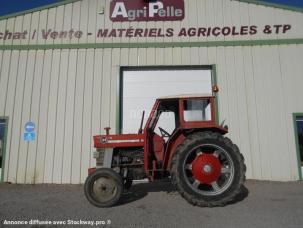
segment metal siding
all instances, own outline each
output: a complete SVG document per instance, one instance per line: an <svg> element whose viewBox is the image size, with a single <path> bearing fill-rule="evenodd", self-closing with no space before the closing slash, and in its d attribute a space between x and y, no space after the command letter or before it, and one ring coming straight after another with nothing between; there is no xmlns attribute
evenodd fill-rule
<svg viewBox="0 0 303 228"><path fill-rule="evenodd" d="M60 54L61 54L59 50L54 50L52 53L52 58L51 62L52 66L50 72L50 78L45 86L50 86L45 88L48 92L47 97L48 95L48 102L47 113L45 113L47 116L47 133L46 154L45 159L44 178L44 182L49 183L53 183L54 161L54 157L56 141L56 122L57 118L56 111L57 113L58 87L58 79L60 67ZM42 101L43 101L42 95L41 97ZM42 90L44 90L43 87L42 85Z"/></svg>
<svg viewBox="0 0 303 228"><path fill-rule="evenodd" d="M252 168L252 177L261 177L262 167L257 165L260 164L260 153L258 129L258 120L256 116L256 111L258 107L257 107L255 95L254 76L254 66L252 54L252 47L243 47L243 69L244 69L243 73L245 80L246 99L247 107L248 130L250 135L249 139L247 139L250 143L251 160L251 164L247 165L248 169Z"/></svg>
<svg viewBox="0 0 303 228"><path fill-rule="evenodd" d="M25 82L24 96L23 101L22 122L23 124L27 122L27 121L31 121L31 106L33 90L34 72L35 68L36 56L36 51L29 51L28 54L28 58ZM25 154L26 159L25 160L26 166L23 174L25 179L25 183L29 183L30 184L34 183L34 168L35 168L34 164L35 158L33 155L32 150L29 150L29 143L21 142L20 149L20 154Z"/></svg>
<svg viewBox="0 0 303 228"><path fill-rule="evenodd" d="M185 7L186 9L186 14L188 18L188 25L184 27L199 27L198 22L198 15L199 13L197 9L197 2L201 0L192 0L190 1L186 1ZM199 38L197 37L189 37L189 41L192 42L198 41Z"/></svg>
<svg viewBox="0 0 303 228"><path fill-rule="evenodd" d="M11 144L10 151L17 151L11 160L12 164L16 166L16 170L13 171L14 175L16 175L16 183L24 183L24 178L23 174L25 169L26 157L24 157L24 154L20 154L20 142L22 139L22 133L23 129L21 121L22 108L23 100L23 95L25 80L25 76L24 72L26 71L27 57L27 52L21 51L19 54L19 64L17 68L18 72L17 75L17 79L15 87L15 99L12 118L12 125L13 123L12 132Z"/></svg>
<svg viewBox="0 0 303 228"><path fill-rule="evenodd" d="M68 4L64 6L64 12L63 27L63 31L69 31L72 27L72 10L73 4ZM70 40L68 39L63 39L63 37L61 43L66 44L70 43Z"/></svg>
<svg viewBox="0 0 303 228"><path fill-rule="evenodd" d="M220 87L220 90L217 96L218 96L218 102L219 108L218 112L220 113L220 122L223 121L227 121L226 118L228 118L228 91L226 88L227 84L226 79L226 66L225 59L224 48L216 48L218 49L213 49L214 51L211 52L210 49L208 54L209 62L213 64L217 64L216 71L217 69L217 82ZM213 52L213 56L211 53ZM213 60L210 59L214 58L213 59Z"/></svg>
<svg viewBox="0 0 303 228"><path fill-rule="evenodd" d="M74 97L75 93L75 82L77 70L76 65L77 67L78 51L80 50L70 50L69 55L69 64L67 77L66 98L65 114L64 127L65 125L64 134L64 147L63 152L64 150L63 159L62 182L65 183L71 183L71 167L72 163L73 143L73 132L75 127L74 124L74 107L75 101Z"/></svg>
<svg viewBox="0 0 303 228"><path fill-rule="evenodd" d="M121 49L113 49L112 52L112 59L111 80L110 99L110 113L111 113L110 117L110 121L109 125L112 129L112 132L118 133L116 130L118 126L116 125L117 123L116 119L117 120L116 116L119 115L117 108L118 104L117 103L117 96L119 95L118 90L119 92L119 82L120 66L119 68L120 60L120 53Z"/></svg>
<svg viewBox="0 0 303 228"><path fill-rule="evenodd" d="M55 136L53 132L54 132L55 128L55 118L56 108L57 107L53 106L54 101L52 100L55 98L50 96L51 82L53 76L55 79L59 69L58 55L54 56L54 50L46 50L44 58L44 64L43 71L41 92L39 116L39 140L37 150L40 151L45 151L44 162L44 176L43 182L48 183L52 183L52 178L54 158L54 140Z"/></svg>
<svg viewBox="0 0 303 228"><path fill-rule="evenodd" d="M82 16L84 15L85 17L85 14L82 15L81 12L81 1L73 3L72 8L72 16L71 27L74 31L78 31L80 28L80 21L85 21L88 19ZM79 43L79 39L74 36L72 37L74 38L70 39L70 43Z"/></svg>
<svg viewBox="0 0 303 228"><path fill-rule="evenodd" d="M40 16L40 12L38 11L33 13L32 12L31 17L30 34L37 33L37 30L39 26ZM35 39L34 40L32 36L31 35L29 42L30 45L35 44L37 43L38 37L37 35Z"/></svg>
<svg viewBox="0 0 303 228"><path fill-rule="evenodd" d="M18 70L19 58L19 51L12 51L12 55L10 64L9 65L9 72L8 74L9 76L7 94L6 93L5 111L4 116L8 116L13 120L14 118L14 109L15 97L17 81ZM7 140L7 146L6 150L9 151L8 156L6 156L7 161L9 166L5 166L8 168L8 180L12 182L16 182L17 180L17 172L18 150L12 150L12 141L13 136L12 132L17 128L15 123L11 120L11 126L8 131Z"/></svg>
<svg viewBox="0 0 303 228"><path fill-rule="evenodd" d="M47 14L47 18L46 27L44 28L45 30L45 32L50 32L54 31L56 25L57 17L57 10L56 8L52 8L48 10ZM54 43L54 39L51 38L49 33L49 38L45 40L45 44L52 44Z"/></svg>
<svg viewBox="0 0 303 228"><path fill-rule="evenodd" d="M22 23L23 23L22 28L23 31L26 30L29 32L31 27L32 14L26 14L28 15L24 15ZM27 44L29 43L29 39L23 39L25 40L21 40L21 43L22 45Z"/></svg>
<svg viewBox="0 0 303 228"><path fill-rule="evenodd" d="M262 168L262 178L267 179L271 179L271 160L270 155L272 154L267 153L263 153L263 151L269 151L269 142L268 129L267 129L270 116L269 109L267 83L268 85L269 64L269 60L265 56L267 53L265 49L260 47L257 47L252 50L254 66L254 79L256 103L256 107L258 126L258 134L260 149L260 164Z"/></svg>
<svg viewBox="0 0 303 228"><path fill-rule="evenodd" d="M23 22L24 16L19 16L21 17L17 17L14 22L14 29L12 30L9 31L19 32L23 30ZM16 45L21 44L21 40L19 39L11 39L11 42L10 43L14 45ZM4 43L7 44L9 43Z"/></svg>
<svg viewBox="0 0 303 228"><path fill-rule="evenodd" d="M96 9L98 5L98 1L96 0L89 0L91 1L87 1L89 5L88 8L88 18L87 31L90 31L97 30L97 25L96 27L97 19L97 14L94 15ZM87 41L89 43L94 43L96 40L96 36L88 36ZM90 16L91 15L93 16Z"/></svg>
<svg viewBox="0 0 303 228"><path fill-rule="evenodd" d="M42 177L40 173L41 167L37 164L41 158L41 154L45 151L44 149L40 151L38 149L38 142L40 138L39 132L43 130L39 125L40 113L39 111L40 107L40 100L41 92L42 78L44 62L45 51L37 51L35 57L30 60L35 62L35 66L33 76L33 80L31 100L30 110L30 120L37 124L37 128L36 133L38 138L34 141L29 143L28 148L28 153L27 172L26 179L32 183L38 183L37 179L40 178L40 182L42 182Z"/></svg>
<svg viewBox="0 0 303 228"><path fill-rule="evenodd" d="M54 30L59 31L63 30L64 13L65 8L63 7L65 6L61 6L56 9L56 16ZM61 44L62 44L62 38L60 39L58 39L58 43Z"/></svg>
<svg viewBox="0 0 303 228"><path fill-rule="evenodd" d="M302 84L303 79L302 75L303 69L302 61L303 57L303 49L302 45L287 46L285 45L283 46L279 46L278 48L280 56L281 83L282 91L288 91L283 94L284 112L286 131L285 130L286 137L282 139L287 146L289 146L287 150L282 152L288 157L288 164L288 169L287 173L290 173L290 179L293 180L299 179L298 178L297 155L295 154L296 150L295 141L294 129L292 117L292 113L297 113L302 112L303 108L303 103L299 102L302 95Z"/></svg>
<svg viewBox="0 0 303 228"><path fill-rule="evenodd" d="M75 169L80 169L81 182L84 182L87 175L87 169L95 164L91 164L92 158L92 152L93 146L92 141L93 143L92 136L96 134L92 132L92 124L100 125L100 123L92 123L93 109L92 104L93 106L93 96L94 92L92 88L94 87L94 78L102 76L101 72L95 72L94 68L96 64L100 63L94 63L95 49L88 49L86 53L86 62L84 76L85 74L84 91L84 95L83 100L84 98L83 111L82 124L83 128L82 137L82 149L80 157L83 162L80 166ZM96 110L98 115L102 115L101 111L109 112L109 109L104 110L99 106L96 107L100 107L99 111ZM101 89L103 84L99 84L96 89ZM98 99L97 102L102 103Z"/></svg>
<svg viewBox="0 0 303 228"><path fill-rule="evenodd" d="M45 44L46 42L45 38L44 40L42 34L42 30L46 30L47 26L48 12L48 10L42 10L44 11L40 11L39 22L37 30L37 40L36 44Z"/></svg>
<svg viewBox="0 0 303 228"><path fill-rule="evenodd" d="M64 131L65 127L66 97L67 79L69 64L69 50L60 50L60 68L59 72L57 88L58 91L56 117L56 134L55 142L56 140L54 155L54 164L53 179L53 183L59 184L62 183L62 173L63 167L67 165L64 161L63 156L64 158Z"/></svg>
<svg viewBox="0 0 303 228"><path fill-rule="evenodd" d="M81 163L82 144L83 138L82 140L83 124L83 115L84 109L83 105L84 101L84 94L85 80L85 76L93 75L92 71L87 74L86 75L85 68L89 61L86 62L86 58L87 52L86 50L79 50L78 55L77 66L76 64L77 69L75 93L75 101L74 118L74 122L73 124L75 128L73 132L73 153L71 167L72 165L72 169L71 176L72 174L71 182L75 184L80 183ZM85 123L88 124L90 123Z"/></svg>
<svg viewBox="0 0 303 228"><path fill-rule="evenodd" d="M266 180L298 180L298 174L296 152L293 129L292 112L302 112L303 106L298 100L303 82L302 73L303 45L282 45L276 46L234 47L168 48L99 49L18 51L0 51L0 116L9 116L9 125L7 143L7 154L5 162L5 181L24 183L82 183L85 179L88 167L94 166L92 155L92 136L103 131L104 127L111 126L111 132L116 132L116 118L118 114L119 66L182 65L217 65L217 80L220 88L219 97L220 122L225 119L230 128L229 136L240 148L245 157L247 166L247 177ZM22 40L0 40L0 44L22 44L118 42L154 42L227 40L283 38L301 38L303 34L303 14L235 1L212 0L200 0L186 1L186 19L181 22L142 22L112 23L109 19L109 1L102 0L78 1L77 2L0 21L1 30L19 31L27 30L32 32L36 29L39 35L36 39ZM290 33L270 36L260 33L256 36L238 37L220 37L182 38L177 36L161 38L96 38L85 34L90 31L94 32L101 28L127 28L131 26L145 28L157 27L164 29L172 27L176 32L183 26L189 27L228 26L278 24L290 23L294 26ZM72 39L44 40L41 35L41 29L70 30L83 30L84 34L80 40ZM37 124L37 140L29 143L22 141L24 124L30 120ZM106 14L98 14L104 6Z"/></svg>
<svg viewBox="0 0 303 228"><path fill-rule="evenodd" d="M81 38L80 38L78 42L81 43L86 43L88 39L89 36L85 36L89 30L88 24L89 14L89 7L90 1L85 1L87 2L81 2L80 7L80 19L79 30L83 32L83 34Z"/></svg>
<svg viewBox="0 0 303 228"><path fill-rule="evenodd" d="M110 114L111 116L110 109L110 96L111 82L112 58L112 49L104 49L103 54L103 59L102 80L102 86L101 107L101 131L103 131L103 128L108 127L110 123Z"/></svg>
<svg viewBox="0 0 303 228"><path fill-rule="evenodd" d="M82 150L81 179L84 180L87 174L86 167L90 167L94 166L93 161L92 152L91 154L92 149L89 142L92 140L91 136L101 133L101 118L102 120L101 112L102 108L101 104L102 90L102 85L103 53L103 49L96 49L93 54L93 58L92 62L93 66L92 70L93 70L92 86L91 91L91 103L92 101L91 111L88 109L87 116L83 116L83 138L85 137L87 140L85 145L82 145ZM88 126L88 118L90 122ZM89 101L87 99L87 104Z"/></svg>
<svg viewBox="0 0 303 228"><path fill-rule="evenodd" d="M137 65L139 66L143 66L147 64L146 61L147 61L146 58L146 48L140 48L142 49L138 49L138 61ZM130 59L129 61L131 61Z"/></svg>
<svg viewBox="0 0 303 228"><path fill-rule="evenodd" d="M285 111L281 112L281 108L286 107L286 103L284 99L285 93L281 93L281 91L285 91L283 87L281 67L280 58L278 48L278 45L271 48L266 48L267 53L265 57L270 60L268 64L269 72L267 79L267 91L271 90L271 92L267 95L268 99L269 114L268 119L269 119L267 129L269 140L269 150L275 153L271 154L269 159L271 162L271 180L278 180L282 179L284 180L291 179L291 175L289 170L291 170L290 163L290 158L294 155L289 155L284 151L288 151L287 132L287 119L286 117L287 115Z"/></svg>
<svg viewBox="0 0 303 228"><path fill-rule="evenodd" d="M241 151L245 157L246 163L251 164L251 153L249 141L249 129L247 107L246 82L244 64L244 52L243 47L235 47L234 52L234 63L235 67L234 78L237 79L235 85L235 99L238 105L238 115L239 120L238 127L237 132L238 130L238 139L237 143L241 149ZM252 176L252 169L251 165L247 166L247 176Z"/></svg>
<svg viewBox="0 0 303 228"><path fill-rule="evenodd" d="M41 163L44 170L42 170L41 176L43 176L43 182L47 183L51 182L51 177L53 160L52 135L51 133L53 129L48 122L48 116L51 116L50 111L48 108L49 96L49 88L51 75L55 75L56 68L57 66L54 60L53 63L53 50L47 50L44 54L44 61L42 73L41 78L41 89L38 96L40 97L39 102L39 109L38 114L39 134L37 140L37 152L42 154L43 159L44 157L43 164L41 160Z"/></svg>
<svg viewBox="0 0 303 228"><path fill-rule="evenodd" d="M235 15L239 15L240 19L238 23L242 25L247 25L247 26L251 25L250 21L249 10L249 5L247 4L241 4L239 1L238 3L238 7L239 7L237 11L236 10ZM245 40L248 38L243 37L240 37L239 40ZM251 37L251 35L249 35L248 37L249 40ZM236 23L234 20L233 23Z"/></svg>
<svg viewBox="0 0 303 228"><path fill-rule="evenodd" d="M201 25L207 27L207 26L216 25L215 21L217 18L218 17L222 17L222 15L220 15L220 9L222 13L222 11L220 5L222 5L222 1L224 0L217 0L216 3L219 6L216 9L218 13L215 14L213 13L215 8L214 8L215 6L214 5L215 1L204 0L204 1L200 9L203 8L205 9L204 13L206 18L203 18L206 20L199 25ZM205 41L206 40L208 41L215 40L215 38L211 36L212 37L206 37ZM221 39L223 38L218 38ZM215 15L217 16L214 16Z"/></svg>
<svg viewBox="0 0 303 228"><path fill-rule="evenodd" d="M300 59L302 59L302 45L291 46L208 48L196 50L192 48L150 49L61 50L37 51L13 51L11 62L9 51L5 51L1 71L1 85L4 89L8 86L4 115L12 118L8 136L8 151L14 151L18 153L8 153L7 160L8 181L22 183L82 183L85 179L87 167L93 166L92 156L92 135L100 133L105 127L110 125L115 133L116 125L119 66L140 66L157 64L157 53L163 53L163 63L167 65L206 65L217 64L217 79L220 87L219 98L220 121L226 120L231 132L228 136L239 146L246 159L248 178L272 180L294 180L298 178L296 166L296 156L292 130L293 130L291 113L301 111L302 107L294 99L300 96L299 91L302 83ZM37 123L37 140L28 144L23 141L22 136L24 124L28 119ZM166 62L165 53L172 56L171 62Z"/></svg>
<svg viewBox="0 0 303 228"><path fill-rule="evenodd" d="M6 24L7 20L1 20L0 23L0 29L1 31L5 31L6 29ZM3 39L0 39L0 45L3 45L4 41Z"/></svg>
<svg viewBox="0 0 303 228"><path fill-rule="evenodd" d="M101 49L96 49L94 53L94 59L93 78L92 99L92 128L92 134L96 134L101 131L101 107L102 87L102 82L103 54L103 50Z"/></svg>

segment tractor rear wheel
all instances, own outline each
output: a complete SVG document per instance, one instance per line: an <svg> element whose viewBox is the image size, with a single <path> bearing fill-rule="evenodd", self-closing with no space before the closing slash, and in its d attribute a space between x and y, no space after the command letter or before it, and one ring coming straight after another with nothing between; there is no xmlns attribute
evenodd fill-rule
<svg viewBox="0 0 303 228"><path fill-rule="evenodd" d="M211 207L218 206L222 206L234 200L237 195L239 194L241 187L245 180L245 175L246 167L244 163L244 159L237 146L231 142L231 140L218 133L210 132L198 132L187 137L177 148L172 161L172 167L171 174L173 183L181 195L190 203L194 205Z"/></svg>
<svg viewBox="0 0 303 228"><path fill-rule="evenodd" d="M93 173L87 177L84 185L85 195L89 202L95 206L100 207L109 207L115 205L119 200L122 194L123 190L123 182L121 176L113 170L108 168L102 168L97 170Z"/></svg>

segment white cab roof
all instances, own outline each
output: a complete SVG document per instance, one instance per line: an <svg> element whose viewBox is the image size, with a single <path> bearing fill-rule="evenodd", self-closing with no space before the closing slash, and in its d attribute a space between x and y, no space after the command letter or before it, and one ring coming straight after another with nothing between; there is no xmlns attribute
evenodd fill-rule
<svg viewBox="0 0 303 228"><path fill-rule="evenodd" d="M188 98L192 98L207 97L211 97L214 95L210 94L178 94L180 95L175 95L160 97L157 99L173 99Z"/></svg>

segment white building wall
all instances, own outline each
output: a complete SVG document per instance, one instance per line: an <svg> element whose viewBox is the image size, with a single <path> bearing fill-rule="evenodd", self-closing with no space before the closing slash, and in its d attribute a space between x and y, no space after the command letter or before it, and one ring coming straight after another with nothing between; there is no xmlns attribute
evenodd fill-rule
<svg viewBox="0 0 303 228"><path fill-rule="evenodd" d="M238 144L246 160L248 178L271 180L298 180L297 162L292 117L292 113L302 111L303 105L298 99L303 80L302 73L303 45L287 46L207 48L198 48L198 53L209 53L197 56L197 48L149 49L96 49L29 51L1 51L2 61L0 84L1 90L0 116L9 116L9 124L5 176L5 181L21 183L79 183L84 181L88 167L93 166L92 151L92 136L101 132L108 125L115 131L116 125L119 70L119 66L172 65L216 65L218 83L220 87L219 98L220 121L226 120L230 128L229 136ZM29 119L37 124L37 140L29 143L24 141L22 137L24 125ZM168 59L166 55L174 57L169 61L158 65L155 52L164 59ZM175 52L190 54L181 58L172 54ZM133 54L139 57L134 60L128 57ZM140 56L149 56L149 62Z"/></svg>
<svg viewBox="0 0 303 228"><path fill-rule="evenodd" d="M120 66L189 65L216 65L219 90L219 105L220 121L226 120L230 130L229 135L240 148L246 159L248 178L267 180L298 180L298 172L292 114L303 110L303 104L300 100L303 81L303 44L292 45L239 47L145 48L63 49L33 50L0 50L0 116L9 116L9 124L5 164L4 181L16 183L82 183L87 175L87 168L94 166L92 136L103 131L104 127L111 126L113 132L117 127L119 80ZM289 33L280 35L268 35L260 34L255 37L180 38L176 36L168 38L97 38L93 36L84 36L80 39L45 40L40 37L19 41L0 40L0 45L53 44L119 42L142 43L147 42L222 41L235 40L298 38L303 38L303 14L289 11L233 1L213 0L195 0L185 1L186 16L183 22L151 22L111 23L108 13L109 1L95 0L81 1L0 21L0 30L20 31L25 30L31 31L45 29L67 30L71 28L94 32L100 28L126 28L130 26L145 27L175 28L195 26L236 25L292 24L293 28ZM37 124L37 140L30 142L23 141L24 124L30 120ZM96 14L105 6L104 15Z"/></svg>

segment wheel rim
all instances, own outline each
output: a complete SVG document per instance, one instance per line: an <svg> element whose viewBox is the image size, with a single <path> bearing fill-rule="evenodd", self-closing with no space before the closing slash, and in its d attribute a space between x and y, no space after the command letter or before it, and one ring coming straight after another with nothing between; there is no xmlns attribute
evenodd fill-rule
<svg viewBox="0 0 303 228"><path fill-rule="evenodd" d="M107 202L111 200L116 196L117 192L117 185L114 179L104 177L100 177L93 183L93 187L92 190L95 199L101 203L103 203Z"/></svg>
<svg viewBox="0 0 303 228"><path fill-rule="evenodd" d="M213 196L218 195L222 193L228 189L231 185L234 178L234 164L231 157L226 150L221 147L217 145L211 144L204 144L196 147L187 153L186 157L183 163L183 171L185 178L185 180L192 190L200 194L208 196Z"/></svg>

